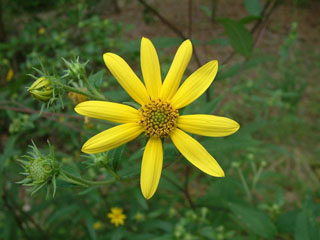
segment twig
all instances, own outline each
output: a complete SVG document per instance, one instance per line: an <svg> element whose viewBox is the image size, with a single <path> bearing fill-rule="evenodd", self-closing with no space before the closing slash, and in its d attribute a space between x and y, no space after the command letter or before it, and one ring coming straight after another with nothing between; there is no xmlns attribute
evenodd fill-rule
<svg viewBox="0 0 320 240"><path fill-rule="evenodd" d="M188 165L186 165L185 174L184 192L185 195L188 200L189 203L192 209L195 209L195 205L190 195L189 190L189 182L190 170L190 166Z"/></svg>
<svg viewBox="0 0 320 240"><path fill-rule="evenodd" d="M245 60L242 64L239 70L239 73L235 76L231 82L231 89L225 91L223 94L225 94L225 97L221 100L216 108L213 113L213 114L217 114L220 110L221 108L227 100L227 97L231 94L233 86L235 86L238 81L240 77L240 74L243 69L250 58L251 57L249 57L245 59ZM271 9L266 13L264 20L258 24L261 26L254 40L254 44L253 48L257 48L256 47L262 36L266 27L270 16L272 12L273 12L277 5L276 0L274 0Z"/></svg>
<svg viewBox="0 0 320 240"><path fill-rule="evenodd" d="M275 8L277 6L276 1L267 1L264 6L261 15L261 20L260 18L252 28L250 31L252 35L253 34L259 29L259 27L263 24L261 23L266 22ZM222 65L227 64L235 55L235 51L231 51L233 52L222 62ZM268 11L269 6L272 4L273 2L272 8Z"/></svg>
<svg viewBox="0 0 320 240"><path fill-rule="evenodd" d="M182 187L178 184L176 183L168 177L163 174L162 177L172 184L173 185L180 191L184 194L189 204L192 209L195 209L194 206L192 199L190 197L183 187Z"/></svg>
<svg viewBox="0 0 320 240"><path fill-rule="evenodd" d="M2 197L3 202L5 207L12 213L17 224L19 228L25 237L27 239L31 239L26 232L26 231L23 226L23 222L15 211L17 210L9 203L9 202L5 193L6 192L3 192Z"/></svg>
<svg viewBox="0 0 320 240"><path fill-rule="evenodd" d="M161 20L163 24L164 24L174 32L181 38L184 40L188 39L183 32L182 32L172 23L163 16L155 9L143 0L138 0L142 5L150 10L150 12L151 12ZM197 52L195 48L193 48L194 56L198 66L200 67L201 65L201 63Z"/></svg>
<svg viewBox="0 0 320 240"><path fill-rule="evenodd" d="M9 211L13 213L15 219L20 229L25 236L26 239L31 239L28 235L26 230L23 224L24 222L27 223L27 222L22 219L20 215L24 215L30 223L32 223L34 227L38 228L37 229L41 234L43 239L46 239L47 236L46 236L45 232L37 222L30 216L25 212L18 206L15 204L13 203L15 202L10 203L8 198L10 195L5 187L3 185L3 191L2 198L5 206Z"/></svg>
<svg viewBox="0 0 320 240"><path fill-rule="evenodd" d="M76 116L59 113L55 113L45 112L46 113L42 113L42 115L43 117L53 121L58 122L67 127L79 132L83 131L73 126L75 125L71 124L65 122L61 122L57 119L53 117L54 115L61 116L65 116L79 119L82 116ZM8 110L13 111L29 113L38 113L39 115L40 111L39 110L35 110L28 108L20 108L4 106L0 106L0 109Z"/></svg>
<svg viewBox="0 0 320 240"><path fill-rule="evenodd" d="M193 3L192 5L192 0L189 0L188 3L188 38L191 39L192 35L192 7Z"/></svg>
<svg viewBox="0 0 320 240"><path fill-rule="evenodd" d="M216 19L216 13L218 8L218 4L219 0L212 0L211 3L212 1L211 5L212 3L211 8L211 21L214 23Z"/></svg>
<svg viewBox="0 0 320 240"><path fill-rule="evenodd" d="M19 112L23 112L33 114L37 114L41 112L39 110L35 110L28 108L24 107L22 108L12 107L4 106L0 106L0 109L15 111ZM83 117L74 115L69 114L57 113L46 112L42 112L42 115L46 117L49 117L56 116L69 118L80 119ZM3 103L1 102L0 102L1 105Z"/></svg>

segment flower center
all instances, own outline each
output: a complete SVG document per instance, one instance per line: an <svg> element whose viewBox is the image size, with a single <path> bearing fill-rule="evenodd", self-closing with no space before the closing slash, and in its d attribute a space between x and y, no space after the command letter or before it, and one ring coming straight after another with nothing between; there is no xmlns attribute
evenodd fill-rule
<svg viewBox="0 0 320 240"><path fill-rule="evenodd" d="M172 107L169 103L160 99L156 99L151 101L150 103L146 104L139 109L140 115L141 115L140 124L142 124L145 130L146 135L149 137L167 137L176 126L177 119L179 115L177 110Z"/></svg>

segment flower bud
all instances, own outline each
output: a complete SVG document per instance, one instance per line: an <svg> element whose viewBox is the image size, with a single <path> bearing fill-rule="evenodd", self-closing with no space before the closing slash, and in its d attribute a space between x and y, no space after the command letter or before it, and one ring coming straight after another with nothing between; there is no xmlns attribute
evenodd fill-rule
<svg viewBox="0 0 320 240"><path fill-rule="evenodd" d="M77 81L81 79L86 76L86 70L85 68L88 62L82 63L81 64L79 58L77 58L73 61L67 61L66 59L62 58L64 62L68 69L66 72L65 76L69 76L70 77L75 81Z"/></svg>
<svg viewBox="0 0 320 240"><path fill-rule="evenodd" d="M29 175L30 179L32 179L33 183L42 183L46 181L47 179L51 177L52 167L50 163L44 159L38 158L40 159L32 159L30 162L26 167L26 172L30 174Z"/></svg>
<svg viewBox="0 0 320 240"><path fill-rule="evenodd" d="M32 96L36 99L40 101L45 102L49 101L52 96L52 88L50 80L48 80L44 77L39 77L28 89L28 90Z"/></svg>
<svg viewBox="0 0 320 240"><path fill-rule="evenodd" d="M40 189L45 186L49 187L53 184L53 197L56 189L56 178L59 174L59 164L56 162L53 149L49 142L50 154L42 154L34 143L31 147L33 151L24 157L29 161L22 160L18 160L23 164L22 166L26 172L21 173L27 177L18 183L28 186L32 186L31 195Z"/></svg>

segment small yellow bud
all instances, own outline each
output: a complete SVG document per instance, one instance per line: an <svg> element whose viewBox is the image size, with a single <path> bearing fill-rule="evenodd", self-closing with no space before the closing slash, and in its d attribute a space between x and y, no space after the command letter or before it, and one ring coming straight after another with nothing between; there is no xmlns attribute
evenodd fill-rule
<svg viewBox="0 0 320 240"><path fill-rule="evenodd" d="M79 104L80 103L88 100L87 96L85 96L81 94L72 92L70 92L69 91L68 96L75 104Z"/></svg>
<svg viewBox="0 0 320 240"><path fill-rule="evenodd" d="M102 227L103 226L101 222L99 221L97 222L95 222L93 226L94 230L100 230Z"/></svg>
<svg viewBox="0 0 320 240"><path fill-rule="evenodd" d="M134 219L138 222L144 221L145 219L145 215L143 213L139 212L138 211L134 217Z"/></svg>
<svg viewBox="0 0 320 240"><path fill-rule="evenodd" d="M7 73L6 77L6 81L9 82L11 81L14 75L14 71L11 67Z"/></svg>
<svg viewBox="0 0 320 240"><path fill-rule="evenodd" d="M38 78L28 89L28 90L32 96L36 99L40 101L45 102L49 101L52 96L52 91L51 82L44 77L40 77L42 78Z"/></svg>
<svg viewBox="0 0 320 240"><path fill-rule="evenodd" d="M43 35L46 31L47 30L43 27L40 27L38 31L39 36L40 35Z"/></svg>

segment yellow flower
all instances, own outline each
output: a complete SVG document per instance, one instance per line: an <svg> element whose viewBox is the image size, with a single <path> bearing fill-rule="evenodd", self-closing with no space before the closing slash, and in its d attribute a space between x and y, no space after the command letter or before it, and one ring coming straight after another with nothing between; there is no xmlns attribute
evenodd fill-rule
<svg viewBox="0 0 320 240"><path fill-rule="evenodd" d="M50 100L52 96L52 92L53 92L50 80L49 80L44 77L39 77L28 89L28 90L33 97L38 100L44 102L46 102Z"/></svg>
<svg viewBox="0 0 320 240"><path fill-rule="evenodd" d="M137 212L134 217L134 219L138 222L144 221L145 219L145 215L143 213L139 212Z"/></svg>
<svg viewBox="0 0 320 240"><path fill-rule="evenodd" d="M101 222L99 221L97 222L95 222L93 226L94 230L100 230L102 227L103 226Z"/></svg>
<svg viewBox="0 0 320 240"><path fill-rule="evenodd" d="M47 30L43 27L40 27L38 30L38 34L43 35L46 31Z"/></svg>
<svg viewBox="0 0 320 240"><path fill-rule="evenodd" d="M89 139L82 147L82 151L86 153L100 153L117 147L134 139L144 132L149 139L144 151L141 168L140 184L143 195L148 199L153 196L157 188L162 170L163 156L162 138L169 136L174 144L184 157L203 172L216 177L224 177L224 172L216 161L199 142L183 131L204 136L217 137L231 135L239 129L239 124L228 118L202 114L186 115L179 115L179 110L190 104L203 94L211 84L215 77L218 69L218 62L214 60L207 63L193 73L179 86L183 75L192 55L192 43L188 40L184 41L178 49L166 78L162 83L159 62L156 50L150 40L142 37L141 44L141 67L145 86L139 79L126 62L120 57L112 53L105 53L103 57L106 65L121 85L134 100L142 106L139 110L127 105L103 101L88 101L81 103L75 107L75 112L89 117L107 120L121 124L104 131Z"/></svg>
<svg viewBox="0 0 320 240"><path fill-rule="evenodd" d="M88 100L88 97L84 95L77 93L73 92L69 92L68 95L68 96L75 104L79 104L80 103Z"/></svg>
<svg viewBox="0 0 320 240"><path fill-rule="evenodd" d="M111 219L110 220L111 224L114 224L117 228L120 225L124 225L124 220L126 219L126 215L123 214L123 209L115 207L113 208L111 208L111 212L107 214L107 217Z"/></svg>
<svg viewBox="0 0 320 240"><path fill-rule="evenodd" d="M6 77L6 81L9 82L11 81L14 75L14 70L11 68L10 68L7 73Z"/></svg>

